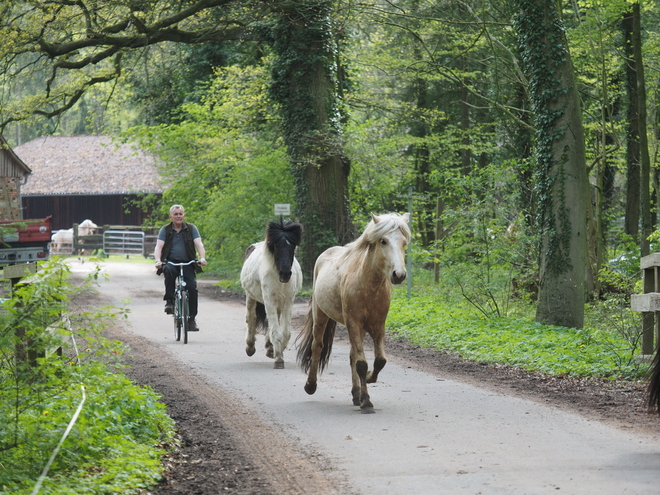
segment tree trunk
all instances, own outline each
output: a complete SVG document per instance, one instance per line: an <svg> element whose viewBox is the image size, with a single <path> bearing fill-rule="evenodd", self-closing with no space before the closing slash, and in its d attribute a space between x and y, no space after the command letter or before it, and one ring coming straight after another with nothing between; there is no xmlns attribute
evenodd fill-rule
<svg viewBox="0 0 660 495"><path fill-rule="evenodd" d="M541 323L580 328L584 323L585 273L588 261L586 224L588 192L584 138L581 115L572 64L563 26L555 4L546 0L515 0L518 11L516 25L523 66L529 81L529 93L535 116L536 138L537 183L539 203L539 228L541 233L540 282L536 319Z"/></svg>
<svg viewBox="0 0 660 495"><path fill-rule="evenodd" d="M460 98L459 102L460 108L460 128L463 133L461 153L461 160L462 176L467 177L471 172L472 166L471 168L472 155L470 146L471 144L469 135L470 129L470 110L468 104L468 100L469 94L468 89L464 83L460 89ZM461 67L462 71L467 71L465 57L461 57Z"/></svg>
<svg viewBox="0 0 660 495"><path fill-rule="evenodd" d="M633 12L629 11L623 14L622 24L625 40L624 46L626 57L625 71L626 75L626 86L629 104L627 114L627 154L626 159L627 163L626 186L625 233L638 240L639 236L640 210L640 179L641 175L640 156L639 127L637 77L635 59L633 51L633 33L634 29Z"/></svg>
<svg viewBox="0 0 660 495"><path fill-rule="evenodd" d="M520 121L530 125L518 124L514 132L513 147L514 145L514 152L519 158L519 163L517 173L517 205L523 216L525 231L529 234L536 231L534 223L536 216L536 208L535 191L533 185L534 181L533 172L533 135L531 121L528 110L526 111L529 105L526 89L521 84L515 92L515 101L513 107L526 110L520 112L517 116Z"/></svg>
<svg viewBox="0 0 660 495"><path fill-rule="evenodd" d="M596 131L596 144L594 168L590 167L587 173L594 172L594 186L591 190L593 195L589 204L588 225L588 239L590 258L586 280L586 288L588 292L600 292L600 280L598 275L600 272L606 247L605 228L605 212L607 207L608 189L606 182L610 168L608 156L608 146L613 145L613 137L609 130L612 119L608 87L609 81L607 75L605 58L601 56L601 93L602 97L600 129ZM593 203L593 212L591 207Z"/></svg>
<svg viewBox="0 0 660 495"><path fill-rule="evenodd" d="M415 137L418 144L413 144L415 178L414 176L414 193L420 197L418 210L415 215L417 223L417 231L420 237L421 246L428 247L435 239L435 230L431 194L431 187L429 183L430 169L430 152L428 144L422 142L429 134L430 129L424 119L420 119L411 124L410 134ZM428 84L425 79L417 78L413 84L415 103L419 113L429 108L428 93Z"/></svg>
<svg viewBox="0 0 660 495"><path fill-rule="evenodd" d="M297 218L305 226L301 248L301 264L306 280L311 281L315 262L319 254L329 247L353 240L354 234L351 223L348 196L348 179L350 164L343 152L341 137L341 122L337 92L335 52L330 20L332 3L327 0L299 1L283 3L284 9L280 11L274 30L274 47L276 55L273 71L272 95L281 105L286 143L295 181Z"/></svg>
<svg viewBox="0 0 660 495"><path fill-rule="evenodd" d="M641 256L647 256L650 252L650 242L648 238L652 231L650 185L650 160L648 146L645 78L642 55L640 3L633 3L633 25L632 48L637 78L638 105L637 106L639 131L640 161L640 201L641 205L640 212L642 217Z"/></svg>

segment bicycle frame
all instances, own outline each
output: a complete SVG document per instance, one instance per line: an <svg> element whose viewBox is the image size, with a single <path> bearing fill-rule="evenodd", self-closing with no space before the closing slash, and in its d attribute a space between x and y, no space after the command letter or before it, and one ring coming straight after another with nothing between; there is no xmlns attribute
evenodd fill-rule
<svg viewBox="0 0 660 495"><path fill-rule="evenodd" d="M183 333L184 344L188 343L189 313L189 305L188 294L184 277L183 267L197 262L197 260L190 260L192 261L181 263L176 263L169 261L165 261L169 265L179 267L179 273L176 280L175 289L174 311L173 315L174 319L174 324L175 340L181 341L181 333Z"/></svg>

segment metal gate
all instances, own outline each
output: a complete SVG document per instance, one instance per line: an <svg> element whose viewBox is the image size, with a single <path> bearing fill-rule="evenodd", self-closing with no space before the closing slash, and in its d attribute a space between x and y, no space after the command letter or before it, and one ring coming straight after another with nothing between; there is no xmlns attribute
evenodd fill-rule
<svg viewBox="0 0 660 495"><path fill-rule="evenodd" d="M145 233L141 231L108 230L103 233L103 252L108 255L112 254L139 255L144 256Z"/></svg>

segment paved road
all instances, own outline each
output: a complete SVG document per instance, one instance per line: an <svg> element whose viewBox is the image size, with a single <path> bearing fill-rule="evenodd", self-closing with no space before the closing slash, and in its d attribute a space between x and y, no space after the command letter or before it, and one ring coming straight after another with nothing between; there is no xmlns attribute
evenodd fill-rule
<svg viewBox="0 0 660 495"><path fill-rule="evenodd" d="M157 343L174 358L189 364L206 380L234 393L237 400L296 441L304 451L321 451L350 481L351 491L361 493L434 495L497 494L505 495L562 493L580 495L660 494L660 438L640 436L544 405L434 376L390 361L369 391L377 413L365 416L351 403L348 350L344 342L336 342L331 363L320 378L317 393L309 397L303 389L306 376L296 365L292 342L285 353L286 369L275 371L261 349L263 337L259 336L256 355L249 359L244 352L244 306L201 298L198 322L201 329L186 346L173 340L172 321L162 310L162 278L154 275L152 265L129 263L108 263L105 267L111 280L101 283L101 291L120 305L122 300L129 299L131 331ZM74 272L85 272L92 266L73 263Z"/></svg>

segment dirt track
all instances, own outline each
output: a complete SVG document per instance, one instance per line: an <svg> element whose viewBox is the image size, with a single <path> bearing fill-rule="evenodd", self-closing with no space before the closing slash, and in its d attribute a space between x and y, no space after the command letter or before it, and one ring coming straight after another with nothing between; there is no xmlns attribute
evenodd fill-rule
<svg viewBox="0 0 660 495"><path fill-rule="evenodd" d="M357 493L349 479L320 451L314 451L287 437L252 411L238 404L232 394L217 388L194 370L187 370L171 360L159 345L128 330L116 329L114 335L132 346L130 376L139 382L150 385L162 394L172 416L177 422L182 442L181 448L172 458L168 477L155 493L220 493L226 491L239 494L294 493L309 493L309 487L314 485L316 493ZM415 348L400 342L389 342L387 347L390 361L435 374L439 380L456 380L487 387L500 393L512 394L567 410L578 412L587 418L615 425L617 429L655 438L660 422L657 417L646 414L643 407L643 384L624 384L558 379L526 374L506 367L495 367L463 362L455 357ZM209 286L203 286L203 295L211 299L226 299L231 296ZM139 291L146 298L154 299L154 293Z"/></svg>

